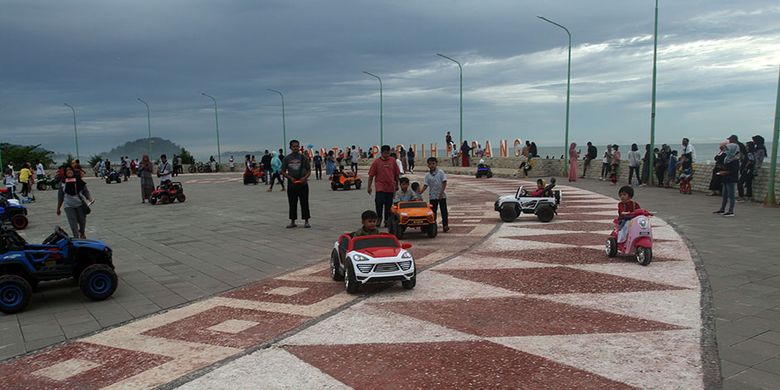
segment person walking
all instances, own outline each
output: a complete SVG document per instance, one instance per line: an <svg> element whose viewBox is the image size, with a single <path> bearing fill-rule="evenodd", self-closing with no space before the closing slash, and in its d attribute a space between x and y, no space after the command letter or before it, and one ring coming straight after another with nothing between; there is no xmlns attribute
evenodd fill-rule
<svg viewBox="0 0 780 390"><path fill-rule="evenodd" d="M635 143L631 145L631 150L627 156L629 168L629 172L628 183L630 186L632 183L633 175L635 172L638 184L638 185L642 186L642 181L640 175L640 170L641 156L638 150L638 145Z"/></svg>
<svg viewBox="0 0 780 390"><path fill-rule="evenodd" d="M268 193L273 191L274 182L276 181L280 184L282 192L286 190L282 179L281 170L283 164L282 161L275 152L272 152L271 156L270 166L269 172L271 172L271 176L269 181L269 185Z"/></svg>
<svg viewBox="0 0 780 390"><path fill-rule="evenodd" d="M408 166L407 153L403 146L401 146L398 152L398 158L402 164L402 171L404 172L408 172Z"/></svg>
<svg viewBox="0 0 780 390"><path fill-rule="evenodd" d="M284 159L282 164L281 173L288 179L288 183L287 191L289 207L289 218L291 221L287 228L293 228L297 227L296 222L298 216L297 212L297 208L299 201L301 206L301 215L304 222L304 228L310 228L311 226L309 222L310 214L308 197L309 193L309 189L307 181L311 173L311 167L308 157L300 152L300 142L297 140L291 140L289 144L291 151Z"/></svg>
<svg viewBox="0 0 780 390"><path fill-rule="evenodd" d="M581 178L585 178L587 171L590 167L592 161L597 158L598 154L597 148L589 141L587 144L587 151L583 167L583 172Z"/></svg>
<svg viewBox="0 0 780 390"><path fill-rule="evenodd" d="M429 198L435 217L439 210L441 211L441 221L444 233L449 232L448 219L448 212L446 192L447 184L447 178L444 172L437 168L438 161L436 157L429 157L427 160L429 171L424 178L424 185L420 195L429 189Z"/></svg>
<svg viewBox="0 0 780 390"><path fill-rule="evenodd" d="M414 173L415 161L415 152L411 145L407 153L408 167L408 169L409 173Z"/></svg>
<svg viewBox="0 0 780 390"><path fill-rule="evenodd" d="M89 209L87 201L90 197L86 190L86 184L79 175L78 176L72 167L68 166L64 168L64 180L58 191L58 201L56 213L59 217L64 206L65 213L74 238L86 239L85 231L87 214Z"/></svg>
<svg viewBox="0 0 780 390"><path fill-rule="evenodd" d="M319 151L316 151L313 160L314 160L315 170L315 176L316 180L322 180L322 163L323 159Z"/></svg>
<svg viewBox="0 0 780 390"><path fill-rule="evenodd" d="M325 161L326 171L326 175L331 177L336 170L336 163L335 156L333 150L329 150L327 154Z"/></svg>
<svg viewBox="0 0 780 390"><path fill-rule="evenodd" d="M358 173L358 165L359 159L360 157L358 152L356 149L355 145L351 145L350 156L350 166L352 171L356 174Z"/></svg>
<svg viewBox="0 0 780 390"><path fill-rule="evenodd" d="M576 143L572 142L568 151L569 157L569 173L568 178L569 182L575 182L577 178L577 166L580 153L576 149Z"/></svg>
<svg viewBox="0 0 780 390"><path fill-rule="evenodd" d="M739 146L735 143L730 143L725 146L723 165L723 169L716 174L722 178L722 203L720 209L713 213L726 217L734 217L734 211L736 199L736 185L739 177L740 157ZM727 202L729 207L727 212L726 209Z"/></svg>
<svg viewBox="0 0 780 390"><path fill-rule="evenodd" d="M394 195L398 188L398 183L400 175L400 170L396 162L390 155L390 145L383 145L381 148L381 156L373 161L369 169L369 175L367 191L370 196L373 190L372 187L376 182L375 204L378 221L384 221L386 228Z"/></svg>
<svg viewBox="0 0 780 390"><path fill-rule="evenodd" d="M152 175L154 168L153 164L147 154L144 154L138 167L137 168L139 175L141 183L141 187L142 203L144 203L151 198L151 195L155 187L153 177Z"/></svg>

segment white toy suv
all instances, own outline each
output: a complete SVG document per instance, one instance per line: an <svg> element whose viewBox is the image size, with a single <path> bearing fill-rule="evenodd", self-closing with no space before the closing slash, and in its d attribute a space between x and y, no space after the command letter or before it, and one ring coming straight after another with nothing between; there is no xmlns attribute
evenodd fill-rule
<svg viewBox="0 0 780 390"><path fill-rule="evenodd" d="M541 222L548 222L552 220L557 213L557 207L560 203L561 199L561 192L553 189L556 183L555 178L552 178L549 185L544 188L539 196L530 196L528 192L520 186L515 195L510 195L500 196L494 204L494 209L500 213L501 220L505 222L512 222L522 213L531 214L535 214Z"/></svg>
<svg viewBox="0 0 780 390"><path fill-rule="evenodd" d="M411 244L400 242L395 236L387 234L353 237L349 233L341 234L335 243L332 251L330 265L332 279L338 281L344 280L347 293L357 293L361 285L371 283L382 283L400 281L405 289L413 289L416 284L416 269L413 256L409 251Z"/></svg>

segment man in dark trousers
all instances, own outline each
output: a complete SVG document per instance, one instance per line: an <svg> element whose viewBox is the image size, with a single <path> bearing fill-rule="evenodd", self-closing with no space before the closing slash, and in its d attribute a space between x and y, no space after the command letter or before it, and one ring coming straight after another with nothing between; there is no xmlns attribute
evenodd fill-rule
<svg viewBox="0 0 780 390"><path fill-rule="evenodd" d="M263 167L265 178L264 182L270 185L271 181L272 169L272 165L271 163L272 157L268 150L265 150L263 155L261 159L261 163Z"/></svg>
<svg viewBox="0 0 780 390"><path fill-rule="evenodd" d="M585 178L587 170L590 168L591 161L597 158L598 154L597 148L589 141L587 144L587 153L585 157L585 161L583 167L583 173L581 178Z"/></svg>
<svg viewBox="0 0 780 390"><path fill-rule="evenodd" d="M376 189L375 200L376 212L378 216L378 221L384 220L386 228L395 192L398 188L398 183L400 175L400 170L394 158L390 157L390 152L391 148L388 144L381 147L381 156L373 161L368 173L369 177L367 189L369 195L372 194L372 185L376 179Z"/></svg>
<svg viewBox="0 0 780 390"><path fill-rule="evenodd" d="M308 201L309 189L307 181L311 173L310 161L306 155L300 153L300 144L298 140L291 140L289 144L291 153L284 157L281 170L283 176L285 176L288 180L287 192L289 205L289 217L291 221L287 228L293 228L297 227L296 223L297 217L297 205L300 200L302 217L305 221L304 228L310 228L309 220L310 216L309 203Z"/></svg>

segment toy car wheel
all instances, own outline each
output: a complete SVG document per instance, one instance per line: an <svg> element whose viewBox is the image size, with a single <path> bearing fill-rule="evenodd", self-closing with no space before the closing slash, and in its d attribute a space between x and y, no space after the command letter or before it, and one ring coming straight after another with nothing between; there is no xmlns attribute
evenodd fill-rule
<svg viewBox="0 0 780 390"><path fill-rule="evenodd" d="M428 237L430 238L434 238L437 236L438 228L436 224L434 222L433 224L429 224L426 228L426 232Z"/></svg>
<svg viewBox="0 0 780 390"><path fill-rule="evenodd" d="M408 290L413 289L416 285L416 269L415 271L415 275L410 278L410 280L406 280L402 281L402 286L403 288Z"/></svg>
<svg viewBox="0 0 780 390"><path fill-rule="evenodd" d="M493 175L492 172L488 172L487 174L487 178L492 178Z"/></svg>
<svg viewBox="0 0 780 390"><path fill-rule="evenodd" d="M13 314L21 311L28 305L32 292L32 288L27 280L17 275L5 275L0 277L0 311L7 314Z"/></svg>
<svg viewBox="0 0 780 390"><path fill-rule="evenodd" d="M42 182L38 182L36 186L37 189L41 191L43 191L47 190L47 186L46 183Z"/></svg>
<svg viewBox="0 0 780 390"><path fill-rule="evenodd" d="M111 180L112 179L108 178L105 180L106 184L111 184Z"/></svg>
<svg viewBox="0 0 780 390"><path fill-rule="evenodd" d="M17 214L13 216L12 216L10 220L11 223L13 227L17 230L21 230L25 229L28 225L29 222L27 217L25 215L21 214Z"/></svg>
<svg viewBox="0 0 780 390"><path fill-rule="evenodd" d="M547 205L542 205L537 209L536 214L538 218L541 222L549 222L554 218L555 212L553 208L551 206Z"/></svg>
<svg viewBox="0 0 780 390"><path fill-rule="evenodd" d="M196 168L198 173L202 173L204 172L204 168L201 166L200 166Z"/></svg>
<svg viewBox="0 0 780 390"><path fill-rule="evenodd" d="M176 200L182 203L186 201L186 195L182 193L180 193L176 195Z"/></svg>
<svg viewBox="0 0 780 390"><path fill-rule="evenodd" d="M403 239L406 228L406 226L403 226L397 223L396 223L394 227L394 233L393 233L399 240Z"/></svg>
<svg viewBox="0 0 780 390"><path fill-rule="evenodd" d="M170 202L170 198L169 195L164 193L165 194L161 194L159 198L160 203L165 204L169 203Z"/></svg>
<svg viewBox="0 0 780 390"><path fill-rule="evenodd" d="M353 267L352 262L348 261L345 267L345 274L344 278L346 291L350 294L356 294L359 290L359 284L356 278Z"/></svg>
<svg viewBox="0 0 780 390"><path fill-rule="evenodd" d="M507 222L512 222L518 217L519 213L515 204L512 203L502 204L500 211L500 217L502 221Z"/></svg>
<svg viewBox="0 0 780 390"><path fill-rule="evenodd" d="M149 200L150 204L154 205L156 204L158 200L157 201L157 197L151 196Z"/></svg>
<svg viewBox="0 0 780 390"><path fill-rule="evenodd" d="M613 237L609 237L606 242L605 249L606 253L608 257L615 257L617 254L617 242L615 238Z"/></svg>
<svg viewBox="0 0 780 390"><path fill-rule="evenodd" d="M104 300L113 294L116 289L118 281L116 273L110 266L103 264L93 264L84 269L79 276L79 285L81 290L84 295L93 300Z"/></svg>
<svg viewBox="0 0 780 390"><path fill-rule="evenodd" d="M361 184L363 184L359 181L355 183L355 189L360 190L361 188Z"/></svg>
<svg viewBox="0 0 780 390"><path fill-rule="evenodd" d="M333 191L336 191L338 189L338 185L335 183L331 183L331 187Z"/></svg>
<svg viewBox="0 0 780 390"><path fill-rule="evenodd" d="M348 183L344 183L344 190L350 190L350 185L351 187L350 183L346 182Z"/></svg>
<svg viewBox="0 0 780 390"><path fill-rule="evenodd" d="M336 250L333 250L331 255L330 268L331 272L331 276L334 281L341 281L344 279L344 275L340 269L340 264L338 253Z"/></svg>
<svg viewBox="0 0 780 390"><path fill-rule="evenodd" d="M636 259L639 264L643 266L646 266L650 264L652 260L652 248L646 248L638 247L636 250Z"/></svg>
<svg viewBox="0 0 780 390"><path fill-rule="evenodd" d="M191 173L195 173L196 171L196 167L195 169L194 165L190 165L188 168L188 172Z"/></svg>
<svg viewBox="0 0 780 390"><path fill-rule="evenodd" d="M117 183L121 183L122 181L121 177L117 176L116 181Z"/></svg>

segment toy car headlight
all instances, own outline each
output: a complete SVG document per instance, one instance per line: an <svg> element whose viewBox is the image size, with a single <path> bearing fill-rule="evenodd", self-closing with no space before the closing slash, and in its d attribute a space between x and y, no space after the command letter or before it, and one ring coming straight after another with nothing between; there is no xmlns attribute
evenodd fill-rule
<svg viewBox="0 0 780 390"><path fill-rule="evenodd" d="M370 259L366 256L359 254L354 254L353 253L352 258L354 261L365 261Z"/></svg>
<svg viewBox="0 0 780 390"><path fill-rule="evenodd" d="M403 213L399 214L403 217L408 217L408 213L401 212Z"/></svg>
<svg viewBox="0 0 780 390"><path fill-rule="evenodd" d="M411 258L412 258L412 257L411 253L407 252L404 252L401 257L406 259Z"/></svg>
<svg viewBox="0 0 780 390"><path fill-rule="evenodd" d="M427 215L433 215L434 214L433 211L429 211L428 210Z"/></svg>

